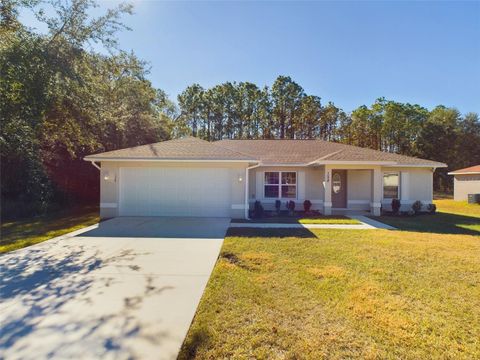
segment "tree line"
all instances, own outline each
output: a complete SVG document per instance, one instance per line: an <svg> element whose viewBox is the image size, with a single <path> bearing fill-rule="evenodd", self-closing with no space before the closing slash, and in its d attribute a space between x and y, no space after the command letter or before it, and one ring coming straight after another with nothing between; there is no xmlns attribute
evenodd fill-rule
<svg viewBox="0 0 480 360"><path fill-rule="evenodd" d="M480 120L476 113L460 114L456 109L439 106L430 111L422 106L402 103L380 98L369 106L363 105L348 114L331 102L324 104L319 96L307 94L300 85L287 76L279 76L271 86L260 87L252 82L228 82L205 89L198 84L187 86L174 103L163 90L154 88L148 78L148 65L134 54L117 48L116 33L126 29L121 20L124 15L131 13L131 6L122 4L97 17L88 16L97 2L93 0L73 0L65 2L54 0L3 0L0 6L0 154L2 218L35 214L71 203L98 201L98 171L81 159L88 154L155 142L190 134L211 141L222 139L321 139L425 158L445 162L452 169L480 163ZM21 23L18 16L20 9L29 9L49 30L41 33ZM435 189L451 190L451 180L442 169L435 177ZM100 43L106 51L102 53L91 50L94 43ZM51 6L55 11L44 12L43 5Z"/></svg>
<svg viewBox="0 0 480 360"><path fill-rule="evenodd" d="M303 88L288 76L279 76L271 87L260 88L255 84L247 82L234 83L228 82L206 89L197 84L187 87L178 97L179 115L174 124L175 137L188 134L212 141L226 138L231 139L319 139L339 142L352 145L439 161L449 165L448 169L438 169L434 179L435 190L448 191L452 189L452 180L446 173L452 169L456 169L480 163L480 123L478 114L473 112L463 115L456 109L440 105L431 110L416 104L403 103L380 98L369 106L363 105L348 113L330 102L324 105L318 96L306 94Z"/></svg>
<svg viewBox="0 0 480 360"><path fill-rule="evenodd" d="M0 145L2 216L30 215L80 201L96 202L98 198L98 171L81 159L87 154L160 141L170 138L172 120L176 108L163 91L154 88L148 79L147 65L133 54L118 49L115 34L126 27L120 22L123 15L131 13L131 6L123 4L109 10L103 16L93 17L88 15L96 4L93 0L75 0L69 1L3 0L0 6ZM48 33L40 33L21 23L18 18L20 9L32 11L38 21L48 28ZM91 50L94 43L104 46L106 55ZM55 11L44 11L47 5Z"/></svg>

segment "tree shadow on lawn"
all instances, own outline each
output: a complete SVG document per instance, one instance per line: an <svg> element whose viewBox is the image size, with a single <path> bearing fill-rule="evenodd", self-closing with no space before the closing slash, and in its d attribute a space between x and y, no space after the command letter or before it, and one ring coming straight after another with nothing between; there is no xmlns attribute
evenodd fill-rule
<svg viewBox="0 0 480 360"><path fill-rule="evenodd" d="M268 238L272 237L281 238L288 238L292 237L301 238L317 238L317 236L307 228L240 228L232 227L234 228L229 228L226 234L226 237L251 237L255 238L262 237Z"/></svg>
<svg viewBox="0 0 480 360"><path fill-rule="evenodd" d="M94 209L89 207L85 209L76 209L39 216L32 219L27 219L13 220L9 222L2 223L1 228L2 235L0 241L0 245L7 245L31 236L42 236L42 234L46 235L50 232L60 231L64 229L69 229L83 223L90 221L93 223L98 220L98 216Z"/></svg>
<svg viewBox="0 0 480 360"><path fill-rule="evenodd" d="M473 235L480 235L480 218L471 216L439 212L434 215L425 214L411 217L405 216L383 216L375 218L374 219L387 224L393 226L399 230L407 231L446 234Z"/></svg>
<svg viewBox="0 0 480 360"><path fill-rule="evenodd" d="M118 285L118 281L107 273L92 275L95 270L107 265L132 269L131 263L139 254L130 249L115 255L100 257L98 251L87 249L83 245L72 246L67 243L58 245L48 249L35 247L14 252L0 256L0 301L2 308L0 315L0 352L7 356L14 354L20 358L34 356L32 350L39 358L48 357L75 357L95 354L133 358L137 356L127 339L140 339L152 343L158 343L169 336L168 334L149 331L135 314L144 299L169 289L152 286L152 279L145 275L144 284L144 291L139 293L134 291L122 300L122 293L118 293L120 305L117 310L108 308L108 299L97 297L109 288ZM81 310L87 308L105 307L109 309L87 315ZM101 348L91 348L91 344L96 344ZM90 296L96 296L95 302Z"/></svg>

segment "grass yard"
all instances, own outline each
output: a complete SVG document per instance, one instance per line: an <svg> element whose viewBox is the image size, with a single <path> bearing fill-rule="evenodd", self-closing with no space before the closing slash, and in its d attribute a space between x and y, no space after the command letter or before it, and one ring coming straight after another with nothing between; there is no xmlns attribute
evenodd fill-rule
<svg viewBox="0 0 480 360"><path fill-rule="evenodd" d="M409 222L397 222L400 231L377 230L295 229L230 229L221 253L180 354L180 359L250 358L269 359L342 359L349 358L382 359L480 359L480 234L473 223L480 216L476 209L448 202L436 203L442 214L409 218ZM428 225L415 225L415 221L428 221ZM435 226L434 231L427 232L427 226Z"/></svg>
<svg viewBox="0 0 480 360"><path fill-rule="evenodd" d="M328 216L318 215L320 216L302 217L274 216L261 218L262 219L252 219L248 220L244 219L235 219L231 222L240 223L277 223L290 224L294 223L309 224L353 224L351 225L362 224L358 220L352 219L345 216L338 215Z"/></svg>
<svg viewBox="0 0 480 360"><path fill-rule="evenodd" d="M476 204L469 204L466 202L459 202L446 199L440 200L433 200L437 207L437 215L421 215L416 217L398 216L383 216L376 219L395 227L404 230L423 232L431 232L449 234L459 234L480 235L480 205Z"/></svg>
<svg viewBox="0 0 480 360"><path fill-rule="evenodd" d="M21 248L45 241L54 237L68 233L99 222L98 208L92 207L86 207L77 209L54 213L47 215L37 217L30 219L1 223L0 253L3 253Z"/></svg>

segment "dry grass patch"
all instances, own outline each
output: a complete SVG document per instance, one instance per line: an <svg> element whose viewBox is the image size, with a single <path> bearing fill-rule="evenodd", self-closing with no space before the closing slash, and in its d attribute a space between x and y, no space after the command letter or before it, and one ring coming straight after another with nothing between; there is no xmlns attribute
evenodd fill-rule
<svg viewBox="0 0 480 360"><path fill-rule="evenodd" d="M317 278L320 279L326 278L333 279L338 278L342 278L346 276L346 272L344 268L337 266L332 265L334 266L326 266L322 268L314 267L308 269L307 271Z"/></svg>

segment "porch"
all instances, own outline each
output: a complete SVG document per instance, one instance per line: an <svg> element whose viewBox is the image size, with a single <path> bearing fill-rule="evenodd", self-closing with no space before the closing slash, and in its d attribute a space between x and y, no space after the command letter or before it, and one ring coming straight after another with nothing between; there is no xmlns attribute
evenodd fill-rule
<svg viewBox="0 0 480 360"><path fill-rule="evenodd" d="M294 201L296 205L296 210L302 210L305 199L311 202L311 209L326 215L380 215L381 204L383 193L383 175L381 165L361 164L345 164L333 163L331 164L312 164L300 166L272 166L264 165L254 169L249 174L249 205L252 210L255 202L259 200L266 211L275 211L275 205L279 200L283 211L288 201Z"/></svg>
<svg viewBox="0 0 480 360"><path fill-rule="evenodd" d="M324 177L322 184L324 188L323 215L363 215L367 214L379 216L381 211L381 205L383 194L383 178L381 166L349 165L334 164L330 165L322 165Z"/></svg>

